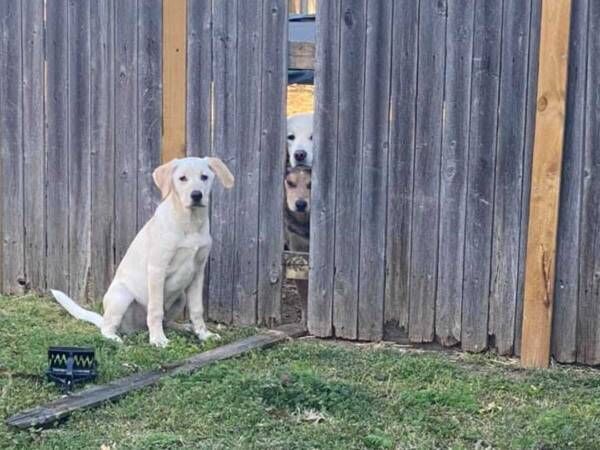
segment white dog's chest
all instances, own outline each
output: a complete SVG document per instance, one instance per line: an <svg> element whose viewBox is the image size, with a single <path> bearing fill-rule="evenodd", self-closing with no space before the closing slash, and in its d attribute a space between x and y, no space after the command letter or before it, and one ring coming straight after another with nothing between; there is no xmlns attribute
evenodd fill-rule
<svg viewBox="0 0 600 450"><path fill-rule="evenodd" d="M204 259L207 257L210 249L210 238L203 237L199 234L193 234L186 237L179 245L167 269L165 284L165 290L168 297L181 295L182 292L189 287L195 277L202 268Z"/></svg>

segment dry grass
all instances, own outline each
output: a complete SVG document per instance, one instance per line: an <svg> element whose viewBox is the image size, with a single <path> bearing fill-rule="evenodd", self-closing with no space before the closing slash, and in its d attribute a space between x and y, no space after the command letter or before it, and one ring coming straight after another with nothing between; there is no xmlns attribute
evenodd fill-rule
<svg viewBox="0 0 600 450"><path fill-rule="evenodd" d="M314 109L314 85L307 85L293 84L288 87L287 115L289 115L304 112L312 112Z"/></svg>

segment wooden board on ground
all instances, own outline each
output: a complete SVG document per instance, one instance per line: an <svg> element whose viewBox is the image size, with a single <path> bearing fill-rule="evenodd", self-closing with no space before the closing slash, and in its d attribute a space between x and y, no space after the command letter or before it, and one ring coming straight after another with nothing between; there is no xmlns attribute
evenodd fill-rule
<svg viewBox="0 0 600 450"><path fill-rule="evenodd" d="M209 364L241 355L254 350L263 349L291 338L302 337L305 333L305 328L299 325L287 325L266 332L207 351L178 362L164 366L161 370L139 373L124 378L118 379L104 385L95 386L72 395L55 400L43 405L26 410L7 419L6 423L10 426L22 429L44 426L69 416L74 411L99 405L107 401L115 400L131 392L156 384L164 377L190 374Z"/></svg>

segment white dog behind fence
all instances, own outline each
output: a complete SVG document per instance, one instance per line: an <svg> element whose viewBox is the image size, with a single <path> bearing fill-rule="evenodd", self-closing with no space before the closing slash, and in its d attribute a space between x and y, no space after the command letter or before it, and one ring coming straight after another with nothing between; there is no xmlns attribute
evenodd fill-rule
<svg viewBox="0 0 600 450"><path fill-rule="evenodd" d="M289 163L291 167L302 166L312 167L314 154L313 137L313 113L302 113L291 115L287 119L287 150Z"/></svg>

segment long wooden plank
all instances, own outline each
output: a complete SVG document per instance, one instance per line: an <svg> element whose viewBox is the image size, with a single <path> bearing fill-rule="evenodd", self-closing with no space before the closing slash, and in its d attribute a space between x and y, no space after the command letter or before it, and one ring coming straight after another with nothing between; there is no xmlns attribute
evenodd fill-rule
<svg viewBox="0 0 600 450"><path fill-rule="evenodd" d="M318 12L316 16L316 31L318 40L316 65L315 69L316 91L314 134L315 146L326 150L316 153L312 169L311 218L312 224L310 234L311 250L309 260L309 297L307 309L307 325L311 334L322 337L331 336L333 332L332 325L334 256L335 229L336 165L338 130L339 88L339 32L341 24L341 0L333 0L317 3Z"/></svg>
<svg viewBox="0 0 600 450"><path fill-rule="evenodd" d="M288 62L288 67L291 69L302 69L313 70L315 63L315 44L311 42L303 42L289 41Z"/></svg>
<svg viewBox="0 0 600 450"><path fill-rule="evenodd" d="M474 14L473 2L469 0L448 2L448 19L446 37L446 70L444 91L445 109L442 125L442 156L440 174L440 218L439 241L439 263L436 298L435 331L436 337L442 345L451 346L461 342L461 318L465 229L465 222L470 104Z"/></svg>
<svg viewBox="0 0 600 450"><path fill-rule="evenodd" d="M137 53L138 49L137 34L137 26L131 26L137 23L138 14L137 1L118 1L114 2L115 12L115 88L115 194L115 261L118 265L137 232L137 193L138 145L137 140L138 136L137 127L138 113L137 92Z"/></svg>
<svg viewBox="0 0 600 450"><path fill-rule="evenodd" d="M583 147L583 188L581 204L580 240L581 244L579 263L579 292L577 322L577 363L600 365L600 276L600 210L598 200L600 193L600 175L597 170L600 165L600 153L598 149L600 142L600 131L598 125L600 118L600 99L597 92L600 79L600 63L597 57L600 47L600 39L596 31L600 21L600 5L592 0L589 6L586 94L585 107L585 131Z"/></svg>
<svg viewBox="0 0 600 450"><path fill-rule="evenodd" d="M237 209L237 216L235 224L235 233L238 244L233 276L234 287L232 305L234 323L249 325L256 323L257 305L258 253L259 203L260 157L261 119L262 85L261 81L263 56L261 52L262 48L262 2L255 0L247 0L238 3L237 19L238 23L237 68L244 68L244 75L236 77L236 129L229 131L236 135L234 147L238 155L239 167L243 168L236 180L235 190ZM272 214L276 209L269 208Z"/></svg>
<svg viewBox="0 0 600 450"><path fill-rule="evenodd" d="M588 24L589 1L585 0L573 3L572 10L569 49L569 57L565 132L563 158L556 263L556 275L551 350L555 360L564 363L572 363L576 361L577 335L577 312L579 296L579 286L580 224L582 220L582 192L583 160L585 141L585 101L580 100L587 97L586 85L587 77Z"/></svg>
<svg viewBox="0 0 600 450"><path fill-rule="evenodd" d="M484 1L476 3L475 29L473 55L470 130L469 141L469 156L464 265L464 273L461 340L463 349L469 351L481 351L487 349L491 253L494 189L494 174L497 134L497 115L499 90L501 39L503 3L499 1L489 2Z"/></svg>
<svg viewBox="0 0 600 450"><path fill-rule="evenodd" d="M169 376L187 375L213 363L243 355L251 351L267 348L276 344L305 334L304 328L297 326L286 326L254 336L204 352L179 362L167 365L161 370L140 373L112 381L104 385L95 386L37 407L29 409L8 418L5 422L10 426L22 429L44 426L69 416L74 411L97 406L105 402L116 400L127 394L158 383L162 379Z"/></svg>
<svg viewBox="0 0 600 450"><path fill-rule="evenodd" d="M532 178L528 235L521 357L521 364L526 367L546 367L549 363L555 264L555 255L564 128L568 43L571 2L567 0L559 0L552 2L543 2L542 15L537 110L532 172Z"/></svg>
<svg viewBox="0 0 600 450"><path fill-rule="evenodd" d="M187 18L187 0L163 0L162 13L163 35L162 33L163 60L162 69L164 96L162 105L163 109L163 138L162 143L163 149L162 158L165 162L175 158L185 156L186 120L186 58ZM160 34L154 37L159 38ZM155 9L159 6L155 5Z"/></svg>
<svg viewBox="0 0 600 450"><path fill-rule="evenodd" d="M115 69L114 58L114 0L99 0L91 3L90 17L91 79L91 178L92 189L91 232L91 271L92 285L89 294L93 300L100 300L108 287L114 273L114 197L115 193L114 140L115 125L114 118L114 73Z"/></svg>
<svg viewBox="0 0 600 450"><path fill-rule="evenodd" d="M69 158L67 125L68 109L68 42L69 34L67 16L67 0L57 0L46 11L46 71L45 122L46 164L47 178L54 181L47 184L46 205L46 237L47 241L46 260L47 287L66 291L68 290L69 262L69 226L68 213L69 207L67 167Z"/></svg>
<svg viewBox="0 0 600 450"><path fill-rule="evenodd" d="M431 342L434 337L435 304L438 258L439 198L439 177L441 153L444 81L445 63L445 39L447 15L447 1L433 2L424 1L420 3L420 7L417 109L415 147L413 201L411 232L411 241L409 329L409 338L414 342Z"/></svg>
<svg viewBox="0 0 600 450"><path fill-rule="evenodd" d="M389 130L389 102L390 92L393 0L369 1L367 7L367 22L372 26L372 33L367 33L366 42L366 59L364 101L362 172L360 204L360 238L358 326L358 338L362 340L377 341L383 338L385 279L386 224L388 144Z"/></svg>
<svg viewBox="0 0 600 450"><path fill-rule="evenodd" d="M339 104L336 183L335 262L333 320L336 336L351 339L358 338L358 299L360 223L361 158L362 152L363 97L366 61L366 2L359 0L342 0L342 20L340 36L340 91Z"/></svg>
<svg viewBox="0 0 600 450"><path fill-rule="evenodd" d="M286 0L266 0L262 5L263 28L262 35L262 82L261 113L260 178L258 283L258 322L273 326L280 322L281 291L283 276L281 257L284 248L283 233L283 178L285 167L286 122L285 118L287 79L287 57L288 13ZM238 245L247 245L241 241Z"/></svg>
<svg viewBox="0 0 600 450"><path fill-rule="evenodd" d="M238 0L213 0L213 71L214 75L213 131L212 155L219 157L225 162L235 177L238 178L238 166L235 135L232 131L237 129L236 118L236 78L237 72L236 55L237 33L237 8ZM209 262L210 266L210 277L208 307L209 318L218 322L231 323L232 319L233 285L233 276L235 269L235 251L236 247L235 232L236 209L235 196L236 187L232 190L224 190L217 181L213 187L211 229L213 244Z"/></svg>
<svg viewBox="0 0 600 450"><path fill-rule="evenodd" d="M495 348L500 355L513 354L514 332L518 286L518 278L522 188L527 106L529 40L531 25L531 11L530 4L515 0L505 0L504 14L500 82L500 91L495 181L494 212L492 238L492 259L488 334L491 340L490 346Z"/></svg>
<svg viewBox="0 0 600 450"><path fill-rule="evenodd" d="M394 26L392 50L392 67L390 107L390 132L388 157L388 196L386 240L386 280L384 310L384 339L397 339L406 338L408 334L411 223L415 126L416 116L418 39L419 31L419 3L412 0L397 0L394 6Z"/></svg>
<svg viewBox="0 0 600 450"><path fill-rule="evenodd" d="M37 291L45 290L45 255L46 251L45 220L45 153L44 130L44 84L45 80L44 67L44 3L37 0L27 0L22 3L23 19L23 122L23 130L27 130L23 142L23 163L26 180L24 184L25 263L25 270L28 286Z"/></svg>
<svg viewBox="0 0 600 450"><path fill-rule="evenodd" d="M2 34L0 38L0 102L0 170L0 191L2 195L0 210L2 217L2 243L3 265L2 272L4 293L21 293L25 282L24 218L23 211L24 204L23 179L23 125L22 42L22 16L21 3L5 0L0 3L0 19L2 27Z"/></svg>

